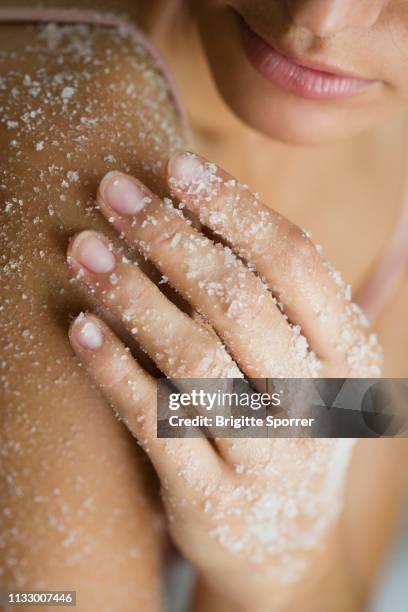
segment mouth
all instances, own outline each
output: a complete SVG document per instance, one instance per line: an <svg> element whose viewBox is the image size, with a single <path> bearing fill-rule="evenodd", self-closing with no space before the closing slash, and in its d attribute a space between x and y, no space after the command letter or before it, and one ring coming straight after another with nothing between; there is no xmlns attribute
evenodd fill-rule
<svg viewBox="0 0 408 612"><path fill-rule="evenodd" d="M289 52L278 49L276 45L272 45L256 33L248 24L240 14L236 12L240 28L244 49L250 62L260 75L281 89L285 91L307 99L322 100L332 100L355 96L364 92L379 81L373 80L368 80L342 71L336 68L331 68L318 63L306 62L292 56Z"/></svg>

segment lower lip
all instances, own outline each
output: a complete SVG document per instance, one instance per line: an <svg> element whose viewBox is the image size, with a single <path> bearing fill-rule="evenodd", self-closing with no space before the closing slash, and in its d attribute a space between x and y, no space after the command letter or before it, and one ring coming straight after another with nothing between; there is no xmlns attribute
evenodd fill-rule
<svg viewBox="0 0 408 612"><path fill-rule="evenodd" d="M375 81L369 81L351 77L346 77L305 67L295 63L276 51L252 30L243 19L239 17L244 47L249 60L254 67L263 77L283 90L307 99L322 100L331 100L352 97L364 92L373 85Z"/></svg>

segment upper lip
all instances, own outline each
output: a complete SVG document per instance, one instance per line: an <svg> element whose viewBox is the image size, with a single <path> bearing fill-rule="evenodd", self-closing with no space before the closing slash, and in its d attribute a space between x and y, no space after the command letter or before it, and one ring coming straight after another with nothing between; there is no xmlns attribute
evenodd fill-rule
<svg viewBox="0 0 408 612"><path fill-rule="evenodd" d="M368 81L372 80L361 76L349 70L344 70L336 66L330 65L323 61L306 59L300 56L299 52L296 52L290 44L282 42L271 41L265 38L265 36L259 33L242 15L238 13L239 18L243 21L244 25L254 32L267 45L273 50L284 57L291 62L301 67L321 73L324 73L328 78L332 77L354 79L362 81Z"/></svg>

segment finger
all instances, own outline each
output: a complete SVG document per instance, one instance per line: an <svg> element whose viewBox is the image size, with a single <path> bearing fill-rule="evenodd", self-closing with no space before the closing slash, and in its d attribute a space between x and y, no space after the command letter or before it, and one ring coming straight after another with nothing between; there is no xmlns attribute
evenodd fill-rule
<svg viewBox="0 0 408 612"><path fill-rule="evenodd" d="M207 381L211 387L213 379L242 377L241 373L215 334L207 327L192 320L165 297L153 282L134 264L115 250L104 236L93 231L83 231L70 242L68 250L68 259L72 268L116 318L120 319L164 374L174 379L177 388L183 392L189 392L194 386L194 379L211 379ZM206 410L197 407L197 414L206 414ZM223 447L229 445L221 441L218 447L222 452Z"/></svg>
<svg viewBox="0 0 408 612"><path fill-rule="evenodd" d="M191 212L197 215L201 223L220 236L261 275L283 307L290 320L301 327L313 350L328 362L339 363L340 358L351 374L355 369L361 373L362 363L373 364L367 373L373 375L378 374L378 357L376 344L366 333L366 323L360 310L351 303L350 288L345 285L341 278L321 256L320 251L301 229L265 205L243 185L215 165L192 153L178 153L169 161L168 172L171 191Z"/></svg>
<svg viewBox="0 0 408 612"><path fill-rule="evenodd" d="M318 375L319 365L315 357L308 352L306 339L299 337L298 330L291 328L277 307L269 291L257 276L253 275L241 261L232 254L231 250L215 244L192 227L178 210L168 201L162 201L135 179L116 172L106 176L101 185L98 196L99 208L107 218L128 240L145 254L194 308L209 320L244 372L253 377Z"/></svg>
<svg viewBox="0 0 408 612"><path fill-rule="evenodd" d="M242 377L240 371L216 335L207 328L192 319L164 296L157 286L132 262L115 249L104 236L93 231L84 231L77 235L70 243L68 250L68 261L73 269L116 318L120 319L145 351L155 362L161 371L171 378L203 378Z"/></svg>
<svg viewBox="0 0 408 612"><path fill-rule="evenodd" d="M173 494L186 496L190 490L196 493L213 481L219 473L220 463L215 452L207 440L203 438L185 439L161 439L156 437L157 400L155 379L146 373L132 357L130 353L105 324L96 315L80 314L70 327L69 336L72 347L94 382L107 398L131 432L149 455L157 471L163 486L168 487Z"/></svg>
<svg viewBox="0 0 408 612"><path fill-rule="evenodd" d="M191 384L186 380L176 380L176 386L180 391L189 392L196 378L209 379L210 386L212 379L242 377L241 373L214 333L204 326L195 322L168 300L141 270L115 250L102 234L92 231L85 231L77 235L70 243L68 250L68 260L74 270L116 318L121 319L143 348L167 376L178 379L193 378ZM221 441L218 447L222 452L224 447L229 445ZM198 407L197 412L201 414L206 412Z"/></svg>
<svg viewBox="0 0 408 612"><path fill-rule="evenodd" d="M177 380L176 385L179 391L188 393L195 385L194 379L201 378L209 380L200 384L200 388L219 384L213 379L241 377L241 373L215 334L205 327L195 322L167 299L150 279L134 264L120 254L103 235L93 231L84 231L73 238L68 247L68 259L73 269L114 316L122 321L142 347L155 362L162 372L171 378L192 380ZM228 439L220 439L215 443L222 457L228 462L235 461L238 455L241 462L247 464L246 456L253 457L254 449L248 449L247 441L237 440L232 444ZM197 414L206 414L205 408L196 407ZM265 446L265 442L258 442L258 447Z"/></svg>

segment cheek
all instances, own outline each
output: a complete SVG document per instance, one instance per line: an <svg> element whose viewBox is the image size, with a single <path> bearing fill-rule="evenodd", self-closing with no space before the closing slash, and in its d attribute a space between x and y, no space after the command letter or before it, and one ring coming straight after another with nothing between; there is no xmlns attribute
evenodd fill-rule
<svg viewBox="0 0 408 612"><path fill-rule="evenodd" d="M385 77L392 85L397 95L404 99L408 106L408 49L408 3L406 3L405 19L403 19L399 22L395 20L389 22L386 27L386 32L384 32L383 47L384 51L381 55L382 67Z"/></svg>
<svg viewBox="0 0 408 612"><path fill-rule="evenodd" d="M264 96L260 95L246 96L225 87L223 94L224 98L231 109L241 120L260 132L274 139L291 144L303 146L325 144L349 138L358 133L380 125L401 114L408 107L408 103L391 92L383 92L369 102L356 105L344 105L327 104L296 99L295 97L277 92L271 92Z"/></svg>

